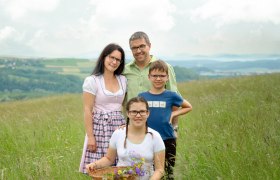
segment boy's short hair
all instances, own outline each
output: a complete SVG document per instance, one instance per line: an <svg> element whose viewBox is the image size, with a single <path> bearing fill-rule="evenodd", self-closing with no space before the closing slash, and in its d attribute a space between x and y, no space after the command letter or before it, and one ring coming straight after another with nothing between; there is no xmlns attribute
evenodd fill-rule
<svg viewBox="0 0 280 180"><path fill-rule="evenodd" d="M156 70L164 72L166 72L168 76L168 67L166 63L162 60L158 59L160 60L157 60L151 63L149 70L149 74L152 72L150 71Z"/></svg>

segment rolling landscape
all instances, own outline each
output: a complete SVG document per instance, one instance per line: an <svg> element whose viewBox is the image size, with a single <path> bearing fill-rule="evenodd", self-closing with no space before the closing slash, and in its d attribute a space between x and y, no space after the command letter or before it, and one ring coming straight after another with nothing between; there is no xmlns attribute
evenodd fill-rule
<svg viewBox="0 0 280 180"><path fill-rule="evenodd" d="M194 80L178 84L181 94L193 104L193 111L187 115L180 117L180 125L178 142L176 168L176 179L280 179L280 156L279 152L280 146L280 92L280 73L272 73L263 75L245 76L217 79ZM0 139L1 143L0 154L0 179L91 179L77 172L82 151L83 141L85 133L84 129L82 107L82 98L80 92L67 93L27 99L20 101L0 102Z"/></svg>
<svg viewBox="0 0 280 180"><path fill-rule="evenodd" d="M82 89L81 88L83 81L86 76L90 75L95 64L95 60L71 58L54 58L50 59L46 58L33 58L11 57L2 57L0 59L0 102L19 100L34 98L45 96L55 95L63 93L81 93ZM237 59L230 61L221 61L221 56L215 60L212 60L213 57L195 59L166 61L173 66L176 74L177 82L187 82L197 80L213 79L243 76L275 73L280 72L280 61L279 56L272 56L272 57L249 59L241 61Z"/></svg>

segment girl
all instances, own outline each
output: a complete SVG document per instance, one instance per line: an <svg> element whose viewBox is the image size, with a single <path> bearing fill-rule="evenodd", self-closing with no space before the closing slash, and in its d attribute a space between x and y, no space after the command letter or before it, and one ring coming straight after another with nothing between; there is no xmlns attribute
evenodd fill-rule
<svg viewBox="0 0 280 180"><path fill-rule="evenodd" d="M89 171L107 166L112 165L117 156L119 160L117 166L131 166L133 163L145 160L141 170L140 179L152 179L160 180L164 173L165 147L163 141L160 136L158 132L152 129L147 127L147 119L149 116L148 103L144 98L140 97L136 97L129 100L126 107L126 110L128 118L126 128L121 129L117 129L113 134L110 140L110 145L107 153L105 157L86 166Z"/></svg>

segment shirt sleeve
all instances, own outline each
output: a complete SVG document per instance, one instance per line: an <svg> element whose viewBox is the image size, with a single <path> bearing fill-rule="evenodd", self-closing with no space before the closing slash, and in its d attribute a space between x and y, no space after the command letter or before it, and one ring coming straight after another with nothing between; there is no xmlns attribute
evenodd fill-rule
<svg viewBox="0 0 280 180"><path fill-rule="evenodd" d="M173 91L179 94L180 95L181 95L177 87L176 76L176 75L173 68L170 64L166 64L168 65L169 81L168 79L166 86L166 89Z"/></svg>
<svg viewBox="0 0 280 180"><path fill-rule="evenodd" d="M182 105L183 101L183 99L179 94L172 92L173 94L173 99L172 97L173 101L173 105L179 107Z"/></svg>
<svg viewBox="0 0 280 180"><path fill-rule="evenodd" d="M110 139L110 140L109 144L110 148L115 149L117 149L117 141L119 134L119 129L118 129L114 131Z"/></svg>
<svg viewBox="0 0 280 180"><path fill-rule="evenodd" d="M83 91L86 92L87 92L91 94L96 95L97 89L97 84L95 78L92 76L87 77L84 81L83 86Z"/></svg>

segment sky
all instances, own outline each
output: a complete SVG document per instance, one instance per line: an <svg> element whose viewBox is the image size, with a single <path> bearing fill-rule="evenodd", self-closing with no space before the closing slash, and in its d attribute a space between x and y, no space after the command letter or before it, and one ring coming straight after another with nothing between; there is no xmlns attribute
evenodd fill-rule
<svg viewBox="0 0 280 180"><path fill-rule="evenodd" d="M280 0L137 0L19 0L0 0L0 56L48 57L50 58L61 57L96 58L108 43L117 43L123 47L127 57L132 57L128 42L130 36L137 31L143 31L147 33L151 42L151 54L171 59L183 59L189 57L229 55L248 55L252 54L263 56L279 54L280 46Z"/></svg>

